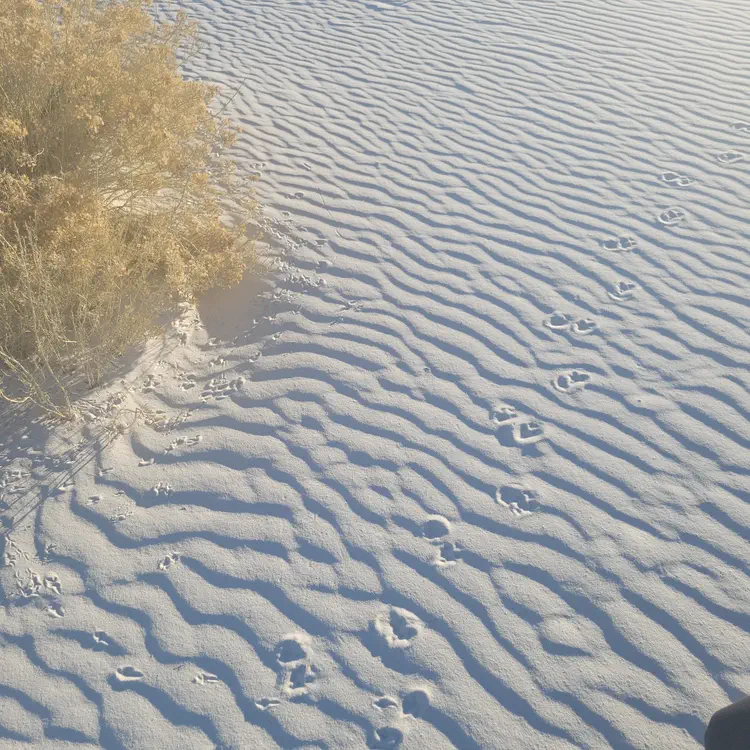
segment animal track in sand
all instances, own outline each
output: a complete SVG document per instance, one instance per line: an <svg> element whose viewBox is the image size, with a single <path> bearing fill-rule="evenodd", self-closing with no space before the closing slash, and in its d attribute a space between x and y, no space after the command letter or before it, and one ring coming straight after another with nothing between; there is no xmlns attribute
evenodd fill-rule
<svg viewBox="0 0 750 750"><path fill-rule="evenodd" d="M44 610L49 616L57 618L63 618L65 615L65 611L61 604L53 601L48 603Z"/></svg>
<svg viewBox="0 0 750 750"><path fill-rule="evenodd" d="M345 320L344 312L359 312L364 304L364 300L349 300L338 309L338 316L329 324L332 326Z"/></svg>
<svg viewBox="0 0 750 750"><path fill-rule="evenodd" d="M280 641L275 650L276 659L281 667L279 677L282 692L292 697L297 697L307 692L307 688L317 680L319 669L310 663L311 651L309 637L302 634L295 634L286 637Z"/></svg>
<svg viewBox="0 0 750 750"><path fill-rule="evenodd" d="M423 526L423 536L429 539L437 539L447 535L450 531L450 522L442 516L432 516L426 520Z"/></svg>
<svg viewBox="0 0 750 750"><path fill-rule="evenodd" d="M544 438L544 429L542 424L534 419L530 421L517 423L512 426L514 442L519 446L531 444L538 442Z"/></svg>
<svg viewBox="0 0 750 750"><path fill-rule="evenodd" d="M492 412L492 420L499 428L495 434L501 444L507 447L517 446L522 447L536 443L545 438L543 424L534 419L528 419L520 416L515 408L507 405L501 405L494 408Z"/></svg>
<svg viewBox="0 0 750 750"><path fill-rule="evenodd" d="M694 181L690 178L672 171L668 171L660 174L660 179L667 184L673 184L679 186L686 186L691 184Z"/></svg>
<svg viewBox="0 0 750 750"><path fill-rule="evenodd" d="M531 514L538 507L537 494L536 492L519 485L509 485L498 488L496 492L496 500L499 505L507 509L515 516L520 517Z"/></svg>
<svg viewBox="0 0 750 750"><path fill-rule="evenodd" d="M204 685L213 684L220 682L219 678L215 675L211 673L207 672L199 672L193 679L193 683L200 685Z"/></svg>
<svg viewBox="0 0 750 750"><path fill-rule="evenodd" d="M739 121L732 124L731 127L735 130L742 132L750 133L750 123L743 121Z"/></svg>
<svg viewBox="0 0 750 750"><path fill-rule="evenodd" d="M172 553L166 556L159 561L157 568L162 571L166 570L174 566L180 559L179 553Z"/></svg>
<svg viewBox="0 0 750 750"><path fill-rule="evenodd" d="M28 579L24 581L21 575L18 571L14 571L14 579L18 595L24 598L38 597L43 584L43 580L40 574L28 568L26 572Z"/></svg>
<svg viewBox="0 0 750 750"><path fill-rule="evenodd" d="M577 370L573 370L556 376L552 381L553 387L558 391L564 393L569 393L575 390L583 388L591 381L591 376L587 373Z"/></svg>
<svg viewBox="0 0 750 750"><path fill-rule="evenodd" d="M295 666L286 672L282 690L286 694L295 697L305 693L308 687L317 680L318 674L318 668L303 662Z"/></svg>
<svg viewBox="0 0 750 750"><path fill-rule="evenodd" d="M494 423L499 425L507 423L518 418L519 415L514 407L505 405L501 405L494 408L491 413L491 418Z"/></svg>
<svg viewBox="0 0 750 750"><path fill-rule="evenodd" d="M265 697L253 702L257 708L262 711L268 710L277 706L282 702L276 699Z"/></svg>
<svg viewBox="0 0 750 750"><path fill-rule="evenodd" d="M385 641L390 648L408 648L416 637L422 632L424 626L419 617L405 609L393 607L388 613L380 614L375 621L375 628Z"/></svg>
<svg viewBox="0 0 750 750"><path fill-rule="evenodd" d="M544 325L554 331L560 332L569 330L575 318L569 314L556 311L551 314L551 316L544 321Z"/></svg>
<svg viewBox="0 0 750 750"><path fill-rule="evenodd" d="M228 398L231 394L238 391L243 385L245 378L241 376L231 380L227 379L224 375L216 378L212 378L206 385L203 390L200 397L200 402L205 403L211 399L218 401Z"/></svg>
<svg viewBox="0 0 750 750"><path fill-rule="evenodd" d="M637 248L637 242L634 238L627 236L623 236L618 238L613 238L602 241L601 246L606 250L618 252L629 252Z"/></svg>
<svg viewBox="0 0 750 750"><path fill-rule="evenodd" d="M176 416L169 418L166 411L153 409L144 413L144 423L156 431L168 433L179 427L193 415L193 409L189 409L179 412Z"/></svg>
<svg viewBox="0 0 750 750"><path fill-rule="evenodd" d="M160 386L162 381L156 376L152 374L146 375L145 381L143 385L140 390L144 393L150 393L155 392L156 388Z"/></svg>
<svg viewBox="0 0 750 750"><path fill-rule="evenodd" d="M404 735L400 730L390 727L385 727L374 730L374 739L367 745L374 750L392 750L399 747L403 743Z"/></svg>
<svg viewBox="0 0 750 750"><path fill-rule="evenodd" d="M587 335L598 329L598 324L594 320L587 318L581 318L573 322L570 328L571 332L580 335Z"/></svg>
<svg viewBox="0 0 750 750"><path fill-rule="evenodd" d="M436 561L437 566L449 566L454 564L459 560L463 553L463 548L452 542L445 542L440 547Z"/></svg>
<svg viewBox="0 0 750 750"><path fill-rule="evenodd" d="M192 389L197 386L196 377L191 375L187 375L180 383L180 387L184 390L188 390Z"/></svg>
<svg viewBox="0 0 750 750"><path fill-rule="evenodd" d="M674 208L669 208L659 214L658 221L665 226L674 226L685 220L687 216L686 212L682 208L672 207Z"/></svg>
<svg viewBox="0 0 750 750"><path fill-rule="evenodd" d="M50 573L44 577L44 586L48 589L54 591L56 594L61 595L62 591L61 583L59 577L56 573Z"/></svg>
<svg viewBox="0 0 750 750"><path fill-rule="evenodd" d="M636 284L628 281L620 280L615 283L612 290L608 292L610 298L616 301L625 301L632 298L635 294L635 292L638 288Z"/></svg>
<svg viewBox="0 0 750 750"><path fill-rule="evenodd" d="M113 514L109 515L109 522L115 523L123 521L133 515L134 511L134 506L131 504L125 504L117 507Z"/></svg>
<svg viewBox="0 0 750 750"><path fill-rule="evenodd" d="M744 153L733 150L729 150L721 153L716 156L717 161L722 164L727 165L735 163L743 160L747 157Z"/></svg>
<svg viewBox="0 0 750 750"><path fill-rule="evenodd" d="M194 436L189 438L187 437L180 437L173 441L164 451L165 454L173 452L178 447L183 446L191 447L201 442L203 438L199 433Z"/></svg>
<svg viewBox="0 0 750 750"><path fill-rule="evenodd" d="M120 683L125 683L139 681L144 678L144 674L131 665L125 665L124 666L118 667L114 674L114 679Z"/></svg>
<svg viewBox="0 0 750 750"><path fill-rule="evenodd" d="M374 701L373 704L375 707L381 710L385 710L390 708L394 708L398 707L398 701L390 696L382 696Z"/></svg>
<svg viewBox="0 0 750 750"><path fill-rule="evenodd" d="M421 718L429 708L430 704L430 699L428 691L418 689L410 692L404 696L402 703L402 711L404 715L409 715L415 718Z"/></svg>
<svg viewBox="0 0 750 750"><path fill-rule="evenodd" d="M276 648L275 653L277 661L281 664L287 664L303 660L308 656L308 651L303 644L307 640L304 636L294 635L286 638L279 643Z"/></svg>
<svg viewBox="0 0 750 750"><path fill-rule="evenodd" d="M544 325L554 331L559 333L567 331L579 335L587 335L594 331L598 326L594 320L586 318L577 319L572 315L558 311L554 311L550 317L544 320Z"/></svg>
<svg viewBox="0 0 750 750"><path fill-rule="evenodd" d="M94 631L92 635L92 639L94 643L94 648L97 648L101 650L106 650L111 649L114 645L114 643L108 634L104 631Z"/></svg>

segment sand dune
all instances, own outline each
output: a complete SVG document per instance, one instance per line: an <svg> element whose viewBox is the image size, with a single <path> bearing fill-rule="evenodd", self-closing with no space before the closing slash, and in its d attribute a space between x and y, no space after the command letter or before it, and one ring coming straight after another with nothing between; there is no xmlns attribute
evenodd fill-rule
<svg viewBox="0 0 750 750"><path fill-rule="evenodd" d="M280 262L271 280L208 296L179 322L173 345L134 364L121 402L113 382L81 433L29 429L27 439L5 438L0 499L6 524L0 617L0 746L140 748L390 748L417 749L700 748L709 715L750 690L750 490L750 322L748 244L750 109L746 101L750 19L741 0L575 0L254 2L185 0L185 8L202 22L205 50L187 72L231 86L248 77L230 112L247 127L237 150L248 170L258 172ZM117 409L147 410L149 418L110 442L99 429Z"/></svg>

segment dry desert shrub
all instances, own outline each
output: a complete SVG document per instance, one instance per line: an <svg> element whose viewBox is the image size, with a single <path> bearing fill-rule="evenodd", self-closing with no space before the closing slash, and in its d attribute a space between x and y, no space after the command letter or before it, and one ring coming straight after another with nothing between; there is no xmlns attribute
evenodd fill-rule
<svg viewBox="0 0 750 750"><path fill-rule="evenodd" d="M250 230L259 215L249 182L236 177L233 164L222 151L233 142L239 129L213 110L218 88L182 77L180 67L197 49L197 26L180 12L172 24L156 24L149 13L149 0L4 0L0 4L0 394L7 399L29 399L49 409L70 408L70 383L86 380L91 385L118 355L157 330L157 320L177 302L191 299L209 287L237 283L248 267L258 267ZM231 226L226 223L225 209L229 198L237 214Z"/></svg>

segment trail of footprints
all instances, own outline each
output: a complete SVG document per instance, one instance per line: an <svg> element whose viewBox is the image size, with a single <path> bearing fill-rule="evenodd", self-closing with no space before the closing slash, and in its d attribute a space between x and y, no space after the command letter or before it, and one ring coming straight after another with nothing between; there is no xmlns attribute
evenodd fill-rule
<svg viewBox="0 0 750 750"><path fill-rule="evenodd" d="M662 225L670 227L680 224L688 217L685 210L679 207L670 207L661 212L657 218ZM747 157L746 153L733 149L729 149L715 154L716 161L722 165L729 166L744 161ZM660 174L660 179L666 184L685 188L693 183L693 179L685 175L680 174L674 171L669 170ZM739 132L750 133L750 123L742 120L731 124L732 129Z"/></svg>
<svg viewBox="0 0 750 750"><path fill-rule="evenodd" d="M312 653L309 638L302 634L294 634L285 637L279 642L275 650L275 658L278 665L278 685L281 695L294 700L305 696L318 677L319 670L312 662ZM130 683L139 682L145 679L145 673L131 665L122 665L117 667L111 676L112 684L123 687ZM208 687L223 682L217 675L202 669L192 677L192 683L200 687ZM256 708L262 712L281 706L281 698L263 697L254 701ZM104 631L97 631L93 636L93 641L98 650L110 650L114 645ZM171 566L180 557L174 554L164 558L165 567Z"/></svg>
<svg viewBox="0 0 750 750"><path fill-rule="evenodd" d="M59 598L62 594L62 586L59 575L53 571L44 575L27 567L24 577L18 570L14 570L14 578L16 590L16 596L20 599L33 600L38 608L50 617L61 618L65 616L65 610Z"/></svg>
<svg viewBox="0 0 750 750"><path fill-rule="evenodd" d="M305 635L295 634L284 637L275 648L279 693L293 700L305 696L319 677L319 670L313 663L309 639ZM402 608L392 607L376 617L372 626L388 649L408 649L425 627L418 616ZM537 443L545 438L544 426L538 420L522 417L512 405L500 404L491 411L491 419L500 432L505 433L513 444L521 447ZM422 534L436 549L434 564L439 567L455 566L465 551L459 544L446 539L451 530L450 522L442 516L431 516L423 523ZM373 706L384 713L399 711L402 717L421 718L430 710L430 693L420 688L408 692L397 698L384 694L373 701ZM537 492L519 484L509 484L497 488L495 497L497 504L516 517L529 516L539 507ZM588 335L598 328L596 321L555 310L543 323L546 327L557 333L567 332L579 336ZM210 380L201 393L200 402L225 399L243 385L244 378L229 379L222 375ZM60 596L62 590L59 578L53 573L43 578L29 570L29 580L19 584L20 595L27 597L38 596L43 587ZM592 376L581 370L574 369L558 374L552 381L552 387L559 393L568 394L585 388ZM380 750L400 747L404 738L402 730L388 726L373 729L367 747ZM639 243L631 236L621 236L603 240L600 245L604 250L621 253L636 251ZM612 300L619 302L632 299L638 286L630 281L618 281L608 293ZM117 668L113 676L116 683L125 684L145 679L144 673L129 664ZM688 214L681 207L669 207L657 216L663 226L675 226L686 220ZM691 185L694 179L673 171L666 171L659 176L665 184L683 187ZM190 447L202 441L202 435L176 438L163 452L168 455L182 446ZM730 165L744 160L747 156L740 151L728 150L715 155L719 164ZM202 670L193 677L193 684L208 687L221 681L216 675ZM170 553L157 562L158 570L166 571L180 561L179 553ZM264 697L254 702L261 711L277 708L282 702L277 698ZM97 631L93 637L95 643L106 650L111 645L105 633ZM167 484L161 482L151 489L155 495L169 495L174 490ZM161 382L154 376L148 376L142 391L153 392ZM197 386L195 375L183 377L182 387L187 390ZM750 122L736 122L731 127L737 131L750 134ZM341 309L340 313L360 310L361 302L351 301ZM225 359L218 357L209 363L212 368L224 365ZM59 603L52 602L53 613L64 614ZM143 466L153 464L154 458L139 463ZM289 197L303 198L302 192ZM344 319L340 315L331 325Z"/></svg>

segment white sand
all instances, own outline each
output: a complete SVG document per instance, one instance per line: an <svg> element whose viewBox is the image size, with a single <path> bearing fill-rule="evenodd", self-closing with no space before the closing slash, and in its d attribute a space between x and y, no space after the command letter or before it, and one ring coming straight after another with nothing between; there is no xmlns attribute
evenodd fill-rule
<svg viewBox="0 0 750 750"><path fill-rule="evenodd" d="M750 429L748 205L750 194L750 16L746 0L372 0L185 0L185 7L203 23L206 48L189 72L229 86L248 80L229 110L248 128L238 151L247 170L263 172L259 188L287 262L269 283L211 295L179 324L187 343L151 353L122 376L133 385L120 407L162 410L166 423L140 424L100 451L93 442L103 418L93 413L84 433L32 430L22 444L9 427L2 455L2 515L12 527L0 576L0 747L144 749L385 748L421 749L700 748L709 715L750 690Z"/></svg>

